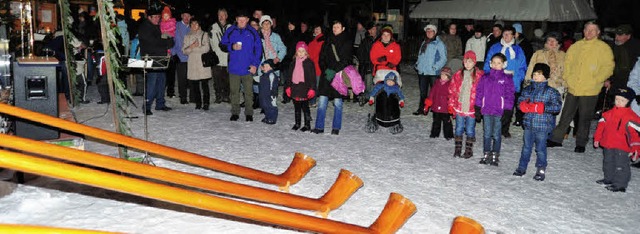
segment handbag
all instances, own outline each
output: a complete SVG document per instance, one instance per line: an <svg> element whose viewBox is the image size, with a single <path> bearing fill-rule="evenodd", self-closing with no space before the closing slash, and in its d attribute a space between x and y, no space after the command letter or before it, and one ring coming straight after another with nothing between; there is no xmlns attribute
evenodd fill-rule
<svg viewBox="0 0 640 234"><path fill-rule="evenodd" d="M210 50L207 52L202 54L201 57L203 67L210 67L218 65L220 61L216 54L215 54L210 46L211 45L208 45ZM204 32L202 37L201 42L203 42L204 36L205 34L206 36L206 32Z"/></svg>

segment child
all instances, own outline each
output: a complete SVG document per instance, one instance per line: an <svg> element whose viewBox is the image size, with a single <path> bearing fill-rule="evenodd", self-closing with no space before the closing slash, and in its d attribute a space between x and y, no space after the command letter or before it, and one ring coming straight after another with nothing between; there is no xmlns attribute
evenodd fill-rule
<svg viewBox="0 0 640 234"><path fill-rule="evenodd" d="M594 147L603 147L603 170L604 178L596 181L599 184L605 184L608 190L614 192L625 192L629 182L631 175L628 156L631 156L631 161L637 161L640 150L640 136L637 130L640 123L640 118L629 107L631 102L636 96L635 92L628 86L623 88L618 88L615 92L615 106L610 110L604 113L598 123L594 137Z"/></svg>
<svg viewBox="0 0 640 234"><path fill-rule="evenodd" d="M440 134L441 126L442 126L445 139L450 140L453 136L453 132L451 116L449 112L448 104L449 88L451 77L451 70L448 66L441 69L439 80L435 82L431 92L425 102L424 112L428 113L430 106L433 113L433 121L430 138L437 138Z"/></svg>
<svg viewBox="0 0 640 234"><path fill-rule="evenodd" d="M309 131L311 118L309 106L309 100L315 97L316 81L316 76L315 65L309 57L307 44L300 40L296 45L296 53L293 60L288 68L286 75L287 79L285 91L286 95L293 100L295 111L295 123L291 130L299 130L303 132ZM304 126L300 129L301 119L301 112L304 112Z"/></svg>
<svg viewBox="0 0 640 234"><path fill-rule="evenodd" d="M275 124L277 120L278 115L277 102L277 97L278 91L279 79L278 75L273 71L274 63L272 59L268 59L263 62L261 68L263 73L260 77L259 88L259 100L261 109L264 111L265 116L261 121L267 124Z"/></svg>
<svg viewBox="0 0 640 234"><path fill-rule="evenodd" d="M491 57L490 64L491 69L489 73L484 75L481 79L477 87L475 105L479 107L483 116L483 126L484 132L483 141L484 155L479 164L489 164L494 166L498 166L501 143L501 118L505 110L512 110L514 102L515 87L513 83L512 75L505 73L503 69L507 66L506 62L507 60L506 56L500 53L497 53Z"/></svg>
<svg viewBox="0 0 640 234"><path fill-rule="evenodd" d="M167 6L165 6L162 12L162 16L160 24L161 34L162 32L162 38L165 39L171 37L175 37L176 25L176 19L172 17L170 8Z"/></svg>
<svg viewBox="0 0 640 234"><path fill-rule="evenodd" d="M544 181L547 163L547 153L546 142L550 132L555 126L555 117L560 111L562 104L562 100L560 94L556 89L549 86L547 81L550 76L550 68L547 64L541 63L534 64L532 75L532 84L524 88L518 100L520 110L524 113L523 119L524 135L524 143L522 148L519 166L513 174L515 176L522 176L525 174L532 152L533 145L535 144L536 158L536 165L537 170L534 179L538 181Z"/></svg>
<svg viewBox="0 0 640 234"><path fill-rule="evenodd" d="M473 155L473 145L476 141L475 134L475 115L481 113L476 113L474 106L476 98L476 88L481 78L484 74L484 71L476 67L476 54L472 51L468 51L464 54L463 61L463 69L455 73L452 78L449 88L448 112L454 115L455 119L455 146L454 157L461 157L462 149L463 133L467 135L465 147L464 158L471 158Z"/></svg>
<svg viewBox="0 0 640 234"><path fill-rule="evenodd" d="M384 80L381 82L373 81L377 84L372 89L369 95L369 105L373 105L376 101L375 114L368 119L367 128L366 126L367 131L371 133L376 131L379 125L386 127L390 127L389 130L392 134L397 134L403 132L403 127L400 121L400 108L403 108L405 103L403 94L400 86L401 84L399 80L398 73L394 71L390 71L384 76Z"/></svg>

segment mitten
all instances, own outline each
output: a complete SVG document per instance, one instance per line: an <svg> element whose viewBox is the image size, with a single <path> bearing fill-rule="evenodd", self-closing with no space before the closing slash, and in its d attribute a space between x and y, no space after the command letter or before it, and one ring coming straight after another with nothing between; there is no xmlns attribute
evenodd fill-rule
<svg viewBox="0 0 640 234"><path fill-rule="evenodd" d="M313 89L309 89L307 94L307 98L310 99L314 98L315 96L315 91Z"/></svg>
<svg viewBox="0 0 640 234"><path fill-rule="evenodd" d="M399 100L399 104L400 108L403 108L405 104L404 100L401 100L400 102Z"/></svg>
<svg viewBox="0 0 640 234"><path fill-rule="evenodd" d="M396 65L390 62L388 62L386 66L389 68L393 69L397 66Z"/></svg>
<svg viewBox="0 0 640 234"><path fill-rule="evenodd" d="M451 106L449 106L448 109L448 113L452 115L456 114L455 113L455 109Z"/></svg>
<svg viewBox="0 0 640 234"><path fill-rule="evenodd" d="M374 102L374 98L372 97L371 96L368 102L369 105L373 105Z"/></svg>
<svg viewBox="0 0 640 234"><path fill-rule="evenodd" d="M335 71L331 69L326 69L325 72L325 77L330 83L333 80L336 74L336 71Z"/></svg>
<svg viewBox="0 0 640 234"><path fill-rule="evenodd" d="M425 99L424 104L424 106L425 110L431 107L433 103L432 100L431 101L429 98Z"/></svg>
<svg viewBox="0 0 640 234"><path fill-rule="evenodd" d="M382 62L387 61L387 57L385 56L380 56L382 57L377 58L377 62Z"/></svg>
<svg viewBox="0 0 640 234"><path fill-rule="evenodd" d="M539 114L543 114L544 112L544 103L542 102L536 102L531 104L532 106L532 112L538 113Z"/></svg>
<svg viewBox="0 0 640 234"><path fill-rule="evenodd" d="M289 97L291 97L291 88L289 87L288 86L285 90L286 95Z"/></svg>
<svg viewBox="0 0 640 234"><path fill-rule="evenodd" d="M519 106L520 110L524 113L530 113L531 111L531 103L527 101L523 101L521 102L520 102Z"/></svg>

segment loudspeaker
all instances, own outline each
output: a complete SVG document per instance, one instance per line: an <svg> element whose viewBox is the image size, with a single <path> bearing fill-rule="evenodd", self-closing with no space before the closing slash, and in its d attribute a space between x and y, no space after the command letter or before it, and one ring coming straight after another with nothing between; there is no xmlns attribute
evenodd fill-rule
<svg viewBox="0 0 640 234"><path fill-rule="evenodd" d="M14 79L14 98L15 106L59 118L58 107L58 101L56 89L56 65L44 64L20 64L14 61L13 65ZM59 138L59 129L37 123L16 118L15 125L15 134L18 136L38 140L49 140Z"/></svg>

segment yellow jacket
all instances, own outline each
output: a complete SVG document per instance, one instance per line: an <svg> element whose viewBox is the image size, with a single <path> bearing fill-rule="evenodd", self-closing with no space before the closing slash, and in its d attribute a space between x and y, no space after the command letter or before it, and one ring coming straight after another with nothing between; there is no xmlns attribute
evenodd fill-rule
<svg viewBox="0 0 640 234"><path fill-rule="evenodd" d="M563 79L567 82L568 92L575 96L597 96L603 86L604 81L608 79L613 73L614 65L614 60L611 48L605 43L599 39L587 40L582 39L571 46L567 52L565 60Z"/></svg>

